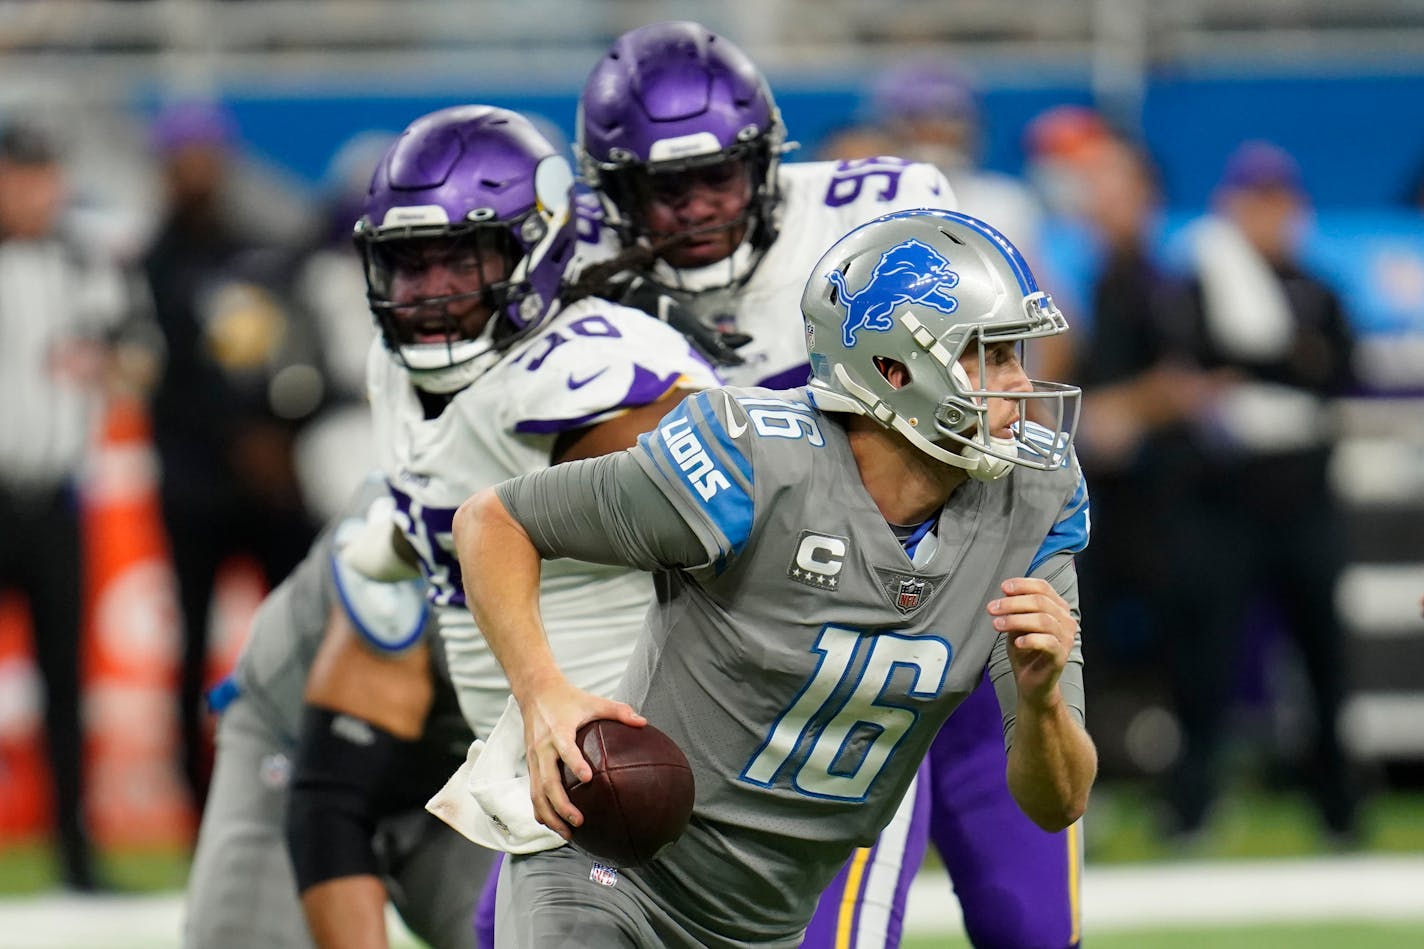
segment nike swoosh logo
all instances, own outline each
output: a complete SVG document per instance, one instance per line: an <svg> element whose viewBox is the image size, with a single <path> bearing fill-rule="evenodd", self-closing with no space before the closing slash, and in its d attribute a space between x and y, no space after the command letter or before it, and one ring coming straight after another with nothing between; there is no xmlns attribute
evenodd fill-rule
<svg viewBox="0 0 1424 949"><path fill-rule="evenodd" d="M568 379L567 384L570 390L577 390L587 385L597 379L607 371L607 366L592 375L580 380L576 380L571 374Z"/></svg>
<svg viewBox="0 0 1424 949"><path fill-rule="evenodd" d="M727 428L730 435L733 439L737 439L747 430L747 426L745 422L738 422L734 413L732 400L724 391L722 394L725 404L727 420Z"/></svg>

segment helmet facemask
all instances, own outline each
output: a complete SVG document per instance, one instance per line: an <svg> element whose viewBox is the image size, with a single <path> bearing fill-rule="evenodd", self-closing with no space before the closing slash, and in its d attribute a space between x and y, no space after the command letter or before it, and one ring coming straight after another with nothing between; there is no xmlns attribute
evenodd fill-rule
<svg viewBox="0 0 1424 949"><path fill-rule="evenodd" d="M430 114L412 125L379 165L354 237L364 263L370 305L388 352L410 373L413 384L430 393L450 393L463 388L496 363L516 341L528 335L554 312L564 271L573 253L576 239L571 212L572 173L567 162L520 115L486 106L465 106Z"/></svg>
<svg viewBox="0 0 1424 949"><path fill-rule="evenodd" d="M550 234L548 223L537 207L512 221L489 221L434 228L415 227L367 232L358 226L357 241L365 265L370 305L388 350L424 384L433 381L430 373L473 362L487 369L548 307L526 278L535 252ZM472 289L443 294L420 295L410 292L410 285L420 283L423 272L432 267L444 268L450 275L448 283ZM438 384L421 385L431 391L446 391Z"/></svg>
<svg viewBox="0 0 1424 949"><path fill-rule="evenodd" d="M778 201L773 158L767 135L695 157L621 164L584 162L585 175L597 183L605 208L605 221L613 227L624 247L642 247L654 259L650 267L657 282L669 288L696 291L737 285L749 276L759 258L775 239L775 211ZM676 206L694 189L701 189L717 202L738 195L742 209L733 218L702 225L683 225L672 220L656 228L653 219L659 211L669 219L676 217ZM704 263L680 258L681 249L723 234L731 236L724 253Z"/></svg>
<svg viewBox="0 0 1424 949"><path fill-rule="evenodd" d="M430 368L426 366L413 366L405 351L417 347L436 347L447 350L494 333L491 317L508 299L511 286L508 277L519 255L506 227L471 226L459 233L451 232L437 236L381 235L362 242L370 305L389 348L410 368ZM420 283L426 270L439 268L450 274L448 284L473 288L441 295L416 295L411 285Z"/></svg>

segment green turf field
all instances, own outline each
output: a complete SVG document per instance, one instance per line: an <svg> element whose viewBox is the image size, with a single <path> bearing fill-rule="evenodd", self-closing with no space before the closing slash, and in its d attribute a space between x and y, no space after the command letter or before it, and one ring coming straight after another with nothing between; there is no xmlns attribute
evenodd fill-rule
<svg viewBox="0 0 1424 949"><path fill-rule="evenodd" d="M133 900L105 899L54 904L55 868L44 841L0 842L0 943L8 947L17 926L51 931L49 937L14 945L52 949L89 949L94 940L56 941L57 920L81 914L104 931L103 945L117 949L176 949L181 892L187 872L187 855L181 852L128 850L103 854L104 875ZM1199 859L1236 862L1257 858L1306 858L1330 852L1330 842L1321 837L1314 814L1302 795L1239 788L1220 809L1208 832L1188 845L1161 840L1154 832L1152 801L1140 786L1104 784L1096 791L1086 826L1089 867L1129 869L1140 864L1146 874L1154 868L1191 866ZM1189 928L1162 925L1152 929L1100 928L1084 944L1092 949L1286 949L1424 947L1424 898L1421 894L1417 911L1403 921L1375 918L1251 925L1225 923ZM1378 794L1369 802L1360 849L1373 855L1424 854L1424 794ZM932 932L922 928L907 937L902 949L965 949L969 944L958 931ZM149 936L125 929L132 921L121 904L152 902L162 893L146 920ZM419 949L408 936L397 935L394 949ZM925 872L941 872L931 856Z"/></svg>

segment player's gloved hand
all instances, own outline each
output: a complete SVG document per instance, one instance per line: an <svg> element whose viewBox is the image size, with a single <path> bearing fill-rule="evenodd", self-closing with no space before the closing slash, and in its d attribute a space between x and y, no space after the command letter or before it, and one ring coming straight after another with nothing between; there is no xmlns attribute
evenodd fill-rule
<svg viewBox="0 0 1424 949"><path fill-rule="evenodd" d="M1068 604L1047 580L1039 578L1021 577L1005 580L1001 585L1004 596L989 603L986 610L994 619L994 627L1007 637L1008 654L1017 684L1019 701L1044 708L1055 700L1057 683L1072 650L1079 627Z"/></svg>
<svg viewBox="0 0 1424 949"><path fill-rule="evenodd" d="M537 691L520 697L520 708L524 723L531 796L536 819L568 840L572 838L572 827L581 825L584 817L571 803L564 788L560 766L561 760L580 781L592 780L592 770L577 743L576 733L580 726L597 719L612 719L637 727L645 725L647 720L626 704L601 697L577 688L561 675Z"/></svg>
<svg viewBox="0 0 1424 949"><path fill-rule="evenodd" d="M666 323L683 335L698 352L714 366L736 366L744 364L744 359L734 350L751 342L751 336L739 333L724 333L708 326L672 294L641 277L631 277L624 285L618 300L623 304L643 311Z"/></svg>

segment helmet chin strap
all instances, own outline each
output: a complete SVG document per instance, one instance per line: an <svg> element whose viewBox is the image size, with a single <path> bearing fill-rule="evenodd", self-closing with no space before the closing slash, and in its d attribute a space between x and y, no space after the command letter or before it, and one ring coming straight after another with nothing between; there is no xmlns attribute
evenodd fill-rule
<svg viewBox="0 0 1424 949"><path fill-rule="evenodd" d="M1016 466L1004 458L991 455L972 445L966 445L960 449L961 456L975 461L974 466L965 469L970 476L976 480L988 482L996 480L1007 474ZM1001 438L990 436L990 443L1000 452L1017 452L1017 444L1014 439Z"/></svg>

